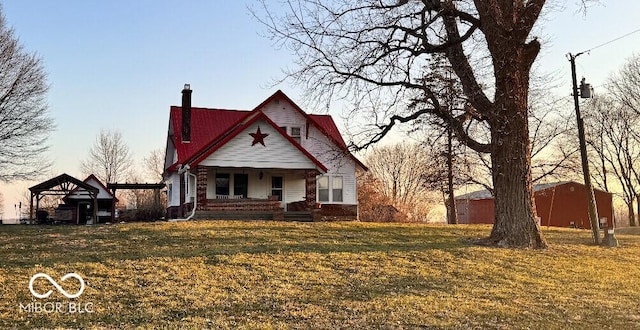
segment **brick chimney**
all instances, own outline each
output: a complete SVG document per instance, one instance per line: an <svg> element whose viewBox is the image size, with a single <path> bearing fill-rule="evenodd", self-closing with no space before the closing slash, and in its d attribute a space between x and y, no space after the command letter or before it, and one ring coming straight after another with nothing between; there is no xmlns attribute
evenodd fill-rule
<svg viewBox="0 0 640 330"><path fill-rule="evenodd" d="M190 88L190 84L185 84L182 93L182 114L181 112L182 122L181 135L183 143L189 143L191 140L191 97L192 91Z"/></svg>

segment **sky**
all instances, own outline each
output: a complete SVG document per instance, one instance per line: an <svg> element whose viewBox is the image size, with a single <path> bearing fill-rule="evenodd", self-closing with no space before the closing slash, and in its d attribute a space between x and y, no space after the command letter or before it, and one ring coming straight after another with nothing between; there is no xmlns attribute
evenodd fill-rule
<svg viewBox="0 0 640 330"><path fill-rule="evenodd" d="M170 105L180 105L182 87L186 82L191 85L194 106L236 109L251 109L280 88L296 102L303 105L302 91L289 83L272 84L274 80L282 77L282 69L294 65L291 54L274 46L273 42L264 37L264 29L250 13L247 7L258 7L256 0L193 0L185 1L153 0L58 0L0 0L7 24L12 27L27 51L37 53L42 58L50 86L47 105L57 126L49 141L53 168L42 179L65 173L81 178L80 162L85 159L100 130L119 130L138 164L151 150L165 147ZM585 15L577 11L579 0L549 0L550 7L538 25L543 43L539 63L543 71L559 73L560 85L556 92L571 98L569 63L565 55L587 50L640 28L637 14L640 10L640 1L632 0L601 1L590 8ZM583 76L596 87L596 93L611 72L616 71L632 54L640 52L640 32L593 50L577 58L578 79ZM26 194L33 181L0 185L5 201L5 218L15 217L15 206ZM343 109L333 108L328 111L343 128Z"/></svg>

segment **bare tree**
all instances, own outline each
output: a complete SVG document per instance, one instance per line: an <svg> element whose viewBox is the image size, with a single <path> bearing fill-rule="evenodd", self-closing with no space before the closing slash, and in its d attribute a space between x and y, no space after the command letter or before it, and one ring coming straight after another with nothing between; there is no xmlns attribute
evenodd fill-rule
<svg viewBox="0 0 640 330"><path fill-rule="evenodd" d="M624 104L618 103L614 99L603 96L591 103L587 110L586 122L589 133L587 137L587 142L591 150L598 157L592 157L592 167L596 170L593 175L596 185L604 189L608 189L610 185L608 177L613 177L622 191L621 196L627 207L629 223L632 227L636 225L634 208L634 204L640 188L639 174L640 160L640 141L635 133L640 127L640 115Z"/></svg>
<svg viewBox="0 0 640 330"><path fill-rule="evenodd" d="M441 123L433 123L423 128L417 137L429 158L429 163L423 176L425 188L438 191L442 194L442 200L447 212L446 217L448 224L457 224L457 213L455 205L455 196L454 191L461 186L468 183L471 176L468 172L469 168L466 158L464 146L454 139L452 130L445 127L443 132L441 126L447 124Z"/></svg>
<svg viewBox="0 0 640 330"><path fill-rule="evenodd" d="M32 179L42 174L51 164L44 155L48 148L46 141L54 127L52 119L48 116L46 98L48 87L44 70L41 60L36 54L29 53L24 49L15 35L14 30L7 27L0 6L0 180L6 182L25 179Z"/></svg>
<svg viewBox="0 0 640 330"><path fill-rule="evenodd" d="M386 197L382 191L382 186L377 178L370 172L363 172L359 174L357 182L359 220L367 222L401 222L407 219L397 208L393 206L393 202Z"/></svg>
<svg viewBox="0 0 640 330"><path fill-rule="evenodd" d="M343 98L352 101L357 111L371 115L378 130L366 143L353 147L365 147L382 139L396 123L410 122L424 116L437 116L449 124L458 139L477 152L490 153L495 201L495 222L490 236L483 243L501 246L545 248L546 244L536 224L531 175L531 149L527 116L530 69L540 50L540 43L530 35L546 0L522 0L470 1L440 0L418 1L396 0L381 1L377 0L348 1L289 0L286 15L279 17L269 11L265 1L266 17L260 19L267 26L270 36L295 53L299 66L288 74L306 87L316 99ZM462 85L468 104L465 108L451 111L444 106L426 79L426 65L434 54L445 54ZM466 130L470 121L481 123L489 133L489 140L478 139ZM487 58L473 58L478 50L486 50Z"/></svg>
<svg viewBox="0 0 640 330"><path fill-rule="evenodd" d="M578 161L578 147L575 142L575 132L568 114L562 110L567 108L561 99L548 95L530 98L529 119L531 150L532 183L539 183L569 178L580 168ZM461 172L466 181L473 184L479 185L492 192L493 188L491 177L491 160L490 155L471 151L464 154L461 160L466 166L466 170Z"/></svg>
<svg viewBox="0 0 640 330"><path fill-rule="evenodd" d="M618 72L613 73L607 82L606 86L610 95L620 104L635 112L640 114L640 55L634 55L629 58Z"/></svg>
<svg viewBox="0 0 640 330"><path fill-rule="evenodd" d="M165 157L163 149L158 148L151 151L148 156L143 159L143 167L145 170L146 177L154 182L163 182L164 162L164 157Z"/></svg>
<svg viewBox="0 0 640 330"><path fill-rule="evenodd" d="M443 167L437 158L433 157L420 145L416 143L403 143L371 149L365 160L376 183L380 186L379 190L386 199L412 221L423 221L428 212L428 206L425 202L433 199L429 193L432 183L441 180L433 177L441 175L439 167Z"/></svg>
<svg viewBox="0 0 640 330"><path fill-rule="evenodd" d="M131 173L133 163L129 149L122 138L122 134L118 131L110 131L102 130L98 136L94 144L90 150L88 158L82 162L81 169L84 175L88 175L93 174L105 183L112 183L128 179Z"/></svg>
<svg viewBox="0 0 640 330"><path fill-rule="evenodd" d="M587 142L590 148L590 152L596 156L589 159L594 170L592 176L597 186L606 190L612 189L621 191L619 195L626 204L629 223L632 227L636 225L634 206L640 192L640 132L640 55L634 55L628 59L622 67L608 78L606 85L607 94L600 96L588 105L585 124L588 130ZM640 213L640 203L638 207Z"/></svg>

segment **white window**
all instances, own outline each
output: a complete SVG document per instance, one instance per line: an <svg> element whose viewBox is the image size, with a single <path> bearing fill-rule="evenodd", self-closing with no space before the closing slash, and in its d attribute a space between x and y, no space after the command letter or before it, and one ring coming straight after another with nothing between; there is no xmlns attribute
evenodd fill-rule
<svg viewBox="0 0 640 330"><path fill-rule="evenodd" d="M319 202L325 202L342 203L344 200L343 176L328 176L326 175L318 177L317 182L318 192L317 196Z"/></svg>
<svg viewBox="0 0 640 330"><path fill-rule="evenodd" d="M299 127L291 127L291 136L296 142L300 144L301 142L301 128Z"/></svg>
<svg viewBox="0 0 640 330"><path fill-rule="evenodd" d="M343 178L338 176L337 177L333 177L332 186L332 194L333 202L343 202Z"/></svg>
<svg viewBox="0 0 640 330"><path fill-rule="evenodd" d="M320 176L317 181L318 189L318 201L323 202L329 202L329 177L325 176Z"/></svg>

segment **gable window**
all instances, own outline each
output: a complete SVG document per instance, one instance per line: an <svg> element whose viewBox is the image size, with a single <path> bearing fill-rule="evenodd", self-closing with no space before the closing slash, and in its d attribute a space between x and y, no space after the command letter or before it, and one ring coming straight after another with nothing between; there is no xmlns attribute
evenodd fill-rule
<svg viewBox="0 0 640 330"><path fill-rule="evenodd" d="M280 130L281 128L285 133L286 135L288 133L287 128L287 126L280 126Z"/></svg>
<svg viewBox="0 0 640 330"><path fill-rule="evenodd" d="M216 180L215 178L216 186L216 195L229 195L230 193L230 175L227 173L216 173Z"/></svg>
<svg viewBox="0 0 640 330"><path fill-rule="evenodd" d="M300 144L301 142L301 128L299 127L291 127L291 136L296 142Z"/></svg>

